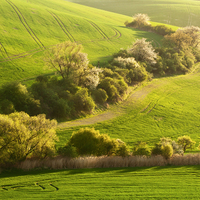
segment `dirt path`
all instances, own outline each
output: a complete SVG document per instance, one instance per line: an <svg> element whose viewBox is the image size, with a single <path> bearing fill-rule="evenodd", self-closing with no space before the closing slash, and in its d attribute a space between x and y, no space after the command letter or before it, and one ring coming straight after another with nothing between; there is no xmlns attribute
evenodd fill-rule
<svg viewBox="0 0 200 200"><path fill-rule="evenodd" d="M67 128L71 127L80 126L89 125L105 121L113 119L121 115L125 114L125 110L131 106L132 105L145 98L150 91L154 88L157 87L154 83L151 83L137 91L134 90L130 91L130 93L127 99L122 102L121 104L115 105L109 110L108 110L105 112L88 118L80 119L72 121L64 122L58 124L58 128Z"/></svg>

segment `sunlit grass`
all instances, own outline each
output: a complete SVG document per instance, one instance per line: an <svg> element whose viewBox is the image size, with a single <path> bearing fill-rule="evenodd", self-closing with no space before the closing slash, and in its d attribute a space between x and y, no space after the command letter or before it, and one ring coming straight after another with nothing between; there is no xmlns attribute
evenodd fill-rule
<svg viewBox="0 0 200 200"><path fill-rule="evenodd" d="M60 199L182 199L198 199L200 194L199 188L200 184L199 174L200 166L184 166L180 167L157 167L127 168L92 169L60 170L47 170L23 171L20 170L3 172L0 176L1 181L0 184L0 198L3 199Z"/></svg>

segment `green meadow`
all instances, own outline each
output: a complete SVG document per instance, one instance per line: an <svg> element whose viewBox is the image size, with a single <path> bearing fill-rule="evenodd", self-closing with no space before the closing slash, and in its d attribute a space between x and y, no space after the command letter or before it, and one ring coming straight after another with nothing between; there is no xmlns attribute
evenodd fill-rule
<svg viewBox="0 0 200 200"><path fill-rule="evenodd" d="M78 199L156 199L199 199L200 191L199 192L200 183L199 174L200 166L183 166L181 167L174 167L128 168L83 169L51 171L49 170L21 171L7 171L0 175L1 182L0 185L0 199Z"/></svg>
<svg viewBox="0 0 200 200"><path fill-rule="evenodd" d="M156 34L135 29L125 27L123 22L132 20L131 16L137 13L147 13L151 18L153 26L162 22L175 29L182 26L193 25L200 26L199 16L200 1L179 0L173 1L154 0L150 1L144 0L140 1L130 0L103 0L99 1L85 0L70 0L78 3L85 4L86 6L63 0L2 0L0 4L0 85L9 82L18 80L29 85L34 78L42 74L53 74L54 72L46 67L44 61L45 51L54 45L68 40L82 44L90 60L94 65L98 63L103 67L105 62L109 60L114 52L118 52L120 48L126 48L138 38L146 38L156 46L161 46L162 37ZM83 169L73 169L58 170L40 169L28 171L16 170L7 170L0 172L0 199L110 199L199 199L200 193L199 166L184 166L178 167L168 166L166 167L159 167ZM191 74L157 78L136 87L125 101L115 105L110 105L110 111L114 113L112 119L92 124L86 127L93 127L101 133L106 133L112 138L119 138L128 144L131 149L137 141L142 141L152 146L162 137L170 137L174 140L183 135L189 135L195 142L198 147L200 140L200 105L199 101L200 93L200 66L198 63ZM59 140L56 144L57 148L66 144L72 133L87 125L81 124L79 126L58 128L57 133ZM98 112L87 118L92 121L94 116L98 117ZM191 151L196 152L197 148Z"/></svg>
<svg viewBox="0 0 200 200"><path fill-rule="evenodd" d="M42 74L53 72L45 66L44 60L45 56L45 50L56 44L69 40L83 45L85 54L86 52L90 60L94 65L99 62L103 66L105 61L107 61L113 53L117 52L121 48L126 48L132 44L137 38L148 38L148 40L153 41L155 46L160 45L162 37L155 34L143 31L130 29L124 26L124 22L131 19L130 17L105 11L83 6L62 0L55 1L53 0L46 0L42 1L32 0L25 1L21 0L2 0L0 6L0 20L1 24L0 29L0 84L11 81L18 80L28 80Z"/></svg>
<svg viewBox="0 0 200 200"><path fill-rule="evenodd" d="M141 1L135 0L103 0L99 1L89 0L68 0L68 1L77 3L112 12L130 16L133 16L138 13L145 13L149 15L152 21L160 22L162 23L174 25L181 27L189 26L193 25L196 26L200 26L200 20L199 22L200 14L200 1L196 0L154 0L148 1L150 0L139 0Z"/></svg>

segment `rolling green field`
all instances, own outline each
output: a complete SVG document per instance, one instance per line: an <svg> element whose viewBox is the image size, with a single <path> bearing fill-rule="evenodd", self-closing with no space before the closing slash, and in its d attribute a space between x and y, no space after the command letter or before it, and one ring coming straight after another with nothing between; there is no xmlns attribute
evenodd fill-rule
<svg viewBox="0 0 200 200"><path fill-rule="evenodd" d="M127 20L131 21L131 16L138 12L149 14L154 25L158 22L179 26L194 25L200 25L199 19L200 15L199 11L200 1L187 0L165 1L137 1L133 7L134 0L81 1L81 3L103 9L107 9L121 14L114 13L92 8L62 0L2 0L0 6L0 85L6 82L17 80L29 80L41 74L53 73L50 69L46 69L43 61L45 50L56 44L69 40L82 44L90 60L95 64L99 61L102 66L109 57L121 48L126 48L138 38L146 38L153 41L154 46L160 46L162 37L155 34L125 27L123 23ZM124 199L199 199L200 191L199 166L189 166L175 167L169 166L167 167L91 169L63 170L34 170L30 171L12 170L7 170L0 172L0 199ZM153 79L153 81L138 87L129 97L132 101L126 101L120 104L120 110L117 104L110 108L117 116L111 120L90 125L102 133L106 133L112 138L119 138L125 142L131 147L138 141L143 141L152 146L162 137L170 137L174 139L183 135L188 135L197 142L195 147L199 146L200 139L199 135L200 129L200 105L199 100L200 72L197 70L190 74ZM73 127L56 130L60 140L56 147L62 146L67 142L73 132L84 126Z"/></svg>
<svg viewBox="0 0 200 200"><path fill-rule="evenodd" d="M121 168L99 169L84 169L52 171L48 170L37 170L29 172L23 171L8 171L0 175L1 182L0 183L0 199L78 199L154 199L199 199L200 193L199 189L200 185L199 173L200 167L198 166L184 166L182 167L167 167L135 168Z"/></svg>
<svg viewBox="0 0 200 200"><path fill-rule="evenodd" d="M144 141L152 146L163 137L170 137L175 140L180 136L188 135L197 142L196 146L198 146L200 141L199 133L200 131L200 109L199 100L200 92L199 88L200 82L200 73L197 72L192 74L178 76L161 78L155 79L143 87L138 88L132 95L134 96L132 102L128 104L124 103L124 114L111 120L95 124L90 126L100 131L100 133L106 133L113 138L119 138L131 146L138 141ZM81 127L72 127L70 128L58 130L58 134L60 138L59 146L67 142L73 132L79 129ZM114 111L118 113L118 107L117 105ZM198 149L194 149L195 152Z"/></svg>
<svg viewBox="0 0 200 200"><path fill-rule="evenodd" d="M193 25L196 26L200 26L200 20L199 22L200 14L200 1L196 0L167 0L169 1L163 0L139 0L141 1L135 0L95 0L97 1L91 0L67 0L69 1L101 9L103 10L107 10L112 12L130 16L133 16L138 13L145 13L149 15L152 21L160 22L162 23L174 25L181 27L189 26Z"/></svg>
<svg viewBox="0 0 200 200"><path fill-rule="evenodd" d="M87 7L62 0L43 0L45 1L31 0L26 1L20 0L2 0L0 6L0 77L0 84L10 81L28 79L44 73L52 73L52 71L46 67L44 62L45 50L56 44L69 40L83 45L84 49L92 63L95 64L99 61L101 65L114 53L118 51L121 48L128 48L136 38L142 38L144 37L151 41L154 40L154 45L159 45L162 37L155 34L124 27L124 22L131 19L130 17L122 15Z"/></svg>

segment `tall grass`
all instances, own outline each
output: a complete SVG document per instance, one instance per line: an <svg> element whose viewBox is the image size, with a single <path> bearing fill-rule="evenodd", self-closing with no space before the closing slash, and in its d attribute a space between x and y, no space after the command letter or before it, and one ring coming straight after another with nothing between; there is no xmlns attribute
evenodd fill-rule
<svg viewBox="0 0 200 200"><path fill-rule="evenodd" d="M34 160L28 159L24 161L17 164L16 167L21 169L28 170L38 168L61 169L72 169L95 168L106 168L129 167L144 167L163 166L170 165L174 166L193 165L199 165L200 163L200 154L189 154L185 155L175 155L170 158L171 159L166 159L160 155L156 156L147 157L145 156L129 156L125 157L115 156L110 156L92 157L94 156L86 157L80 157L72 159L71 159L67 157L60 157L60 156L53 158L48 158L43 160L39 160L35 159Z"/></svg>

